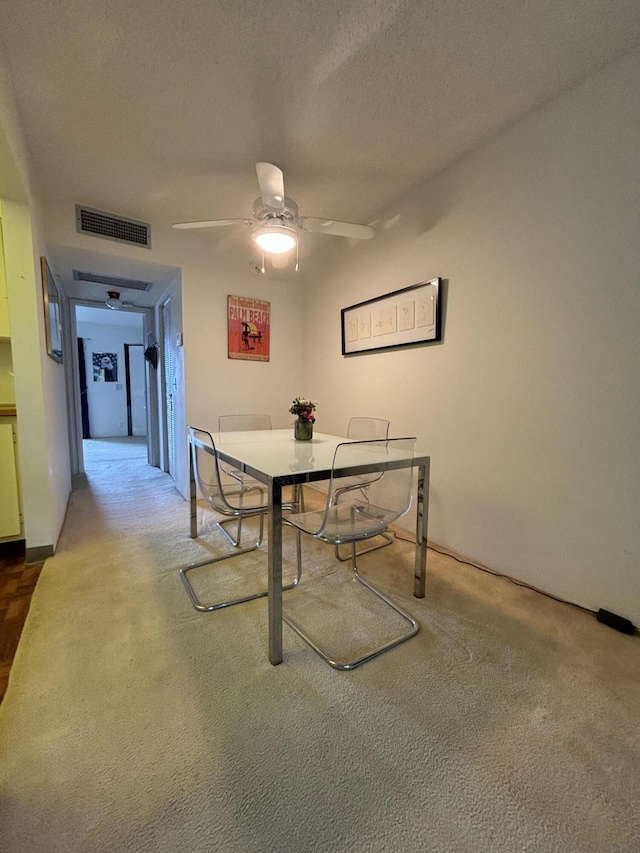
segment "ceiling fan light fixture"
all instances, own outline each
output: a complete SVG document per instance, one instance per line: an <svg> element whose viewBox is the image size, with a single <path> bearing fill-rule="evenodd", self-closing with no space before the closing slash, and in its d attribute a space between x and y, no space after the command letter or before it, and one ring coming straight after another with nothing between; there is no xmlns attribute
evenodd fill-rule
<svg viewBox="0 0 640 853"><path fill-rule="evenodd" d="M263 251L274 254L282 254L287 252L294 248L297 244L297 234L295 230L279 223L272 223L261 226L252 233L252 239Z"/></svg>
<svg viewBox="0 0 640 853"><path fill-rule="evenodd" d="M108 297L105 301L106 306L113 310L120 310L122 306L119 298L120 294L114 291L108 291Z"/></svg>

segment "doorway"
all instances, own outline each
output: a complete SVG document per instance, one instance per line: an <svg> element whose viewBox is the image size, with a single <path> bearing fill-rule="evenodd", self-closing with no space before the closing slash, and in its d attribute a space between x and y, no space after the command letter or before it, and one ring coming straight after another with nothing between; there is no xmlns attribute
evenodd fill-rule
<svg viewBox="0 0 640 853"><path fill-rule="evenodd" d="M71 311L71 330L75 343L72 352L74 359L74 409L77 437L76 445L77 473L85 472L85 455L89 441L132 441L138 446L143 445L148 464L157 465L158 429L157 411L154 416L155 387L144 354L153 314L151 309L112 310L103 305L72 300Z"/></svg>

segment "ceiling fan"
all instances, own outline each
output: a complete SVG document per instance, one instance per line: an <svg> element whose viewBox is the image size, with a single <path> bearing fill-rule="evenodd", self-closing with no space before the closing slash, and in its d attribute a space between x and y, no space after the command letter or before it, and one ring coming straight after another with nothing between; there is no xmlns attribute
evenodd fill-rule
<svg viewBox="0 0 640 853"><path fill-rule="evenodd" d="M258 162L256 167L260 196L253 202L253 219L226 219L177 223L171 226L176 229L192 229L238 225L258 225L251 235L255 243L265 252L272 254L283 254L298 246L299 231L366 240L372 238L376 232L371 226L313 217L299 216L297 204L291 199L285 196L283 171L272 163Z"/></svg>
<svg viewBox="0 0 640 853"><path fill-rule="evenodd" d="M119 310L123 308L127 308L136 307L132 301L120 300L120 293L115 291L108 291L108 298L106 299L104 304L109 308L113 310Z"/></svg>

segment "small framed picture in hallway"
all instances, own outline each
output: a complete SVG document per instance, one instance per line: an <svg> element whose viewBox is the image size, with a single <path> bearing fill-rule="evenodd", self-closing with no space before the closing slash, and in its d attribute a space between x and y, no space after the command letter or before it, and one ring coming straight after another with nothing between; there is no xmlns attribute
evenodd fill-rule
<svg viewBox="0 0 640 853"><path fill-rule="evenodd" d="M93 353L92 357L93 371L93 376L94 382L117 382L118 378L117 358L117 354L102 352L100 353Z"/></svg>

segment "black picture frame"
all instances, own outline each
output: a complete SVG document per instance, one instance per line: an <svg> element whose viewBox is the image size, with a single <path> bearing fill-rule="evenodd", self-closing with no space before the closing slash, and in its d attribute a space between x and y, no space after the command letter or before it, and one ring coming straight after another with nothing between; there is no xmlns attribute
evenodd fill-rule
<svg viewBox="0 0 640 853"><path fill-rule="evenodd" d="M341 309L342 356L359 354L372 351L436 342L442 340L441 315L442 278L436 277L366 301Z"/></svg>
<svg viewBox="0 0 640 853"><path fill-rule="evenodd" d="M109 352L93 352L92 356L93 378L93 382L118 382L118 357L117 353Z"/></svg>
<svg viewBox="0 0 640 853"><path fill-rule="evenodd" d="M58 363L63 363L62 338L60 315L60 303L59 292L54 278L49 267L46 257L41 256L41 268L43 292L45 328L47 354Z"/></svg>

